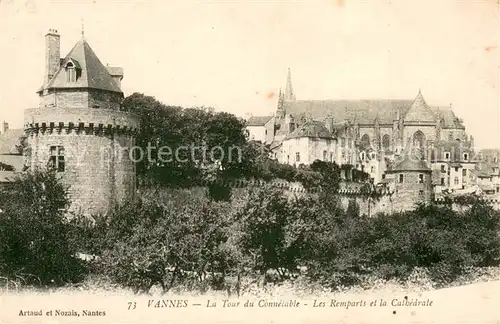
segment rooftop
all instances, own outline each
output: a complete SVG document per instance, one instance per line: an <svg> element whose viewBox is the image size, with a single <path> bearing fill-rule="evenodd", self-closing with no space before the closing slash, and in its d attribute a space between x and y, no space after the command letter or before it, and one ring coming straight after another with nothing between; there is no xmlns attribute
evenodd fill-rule
<svg viewBox="0 0 500 324"><path fill-rule="evenodd" d="M109 70L101 62L86 40L82 38L75 45L67 55L61 62L61 66L52 79L48 83L46 88L90 88L118 92L122 92L119 86L110 74ZM66 66L70 61L75 67L81 71L81 74L75 82L68 82L65 73L64 73ZM123 74L123 71L113 67L112 71Z"/></svg>

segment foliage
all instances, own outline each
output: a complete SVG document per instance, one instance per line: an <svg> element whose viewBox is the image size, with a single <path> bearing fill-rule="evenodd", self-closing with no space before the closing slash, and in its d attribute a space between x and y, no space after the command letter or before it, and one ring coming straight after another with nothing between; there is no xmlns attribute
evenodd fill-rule
<svg viewBox="0 0 500 324"><path fill-rule="evenodd" d="M0 208L2 212L0 219L0 272L7 277L22 277L28 283L39 285L60 284L81 280L84 270L78 259L75 258L75 251L69 238L70 232L70 227L65 215L69 202L66 189L59 181L55 172L38 170L20 175L8 188L0 192Z"/></svg>
<svg viewBox="0 0 500 324"><path fill-rule="evenodd" d="M229 227L228 216L222 213L222 205L204 198L181 193L169 197L169 200L155 201L145 199L140 203L123 206L108 216L98 233L91 238L92 245L99 248L95 251L100 257L97 266L98 273L106 273L115 283L132 288L137 292L147 292L155 285L160 285L165 293L176 283L180 283L188 277L197 278L205 277L206 272L225 272L232 263L231 251L224 244L229 240Z"/></svg>
<svg viewBox="0 0 500 324"><path fill-rule="evenodd" d="M247 142L244 130L245 122L231 114L220 112L214 113L213 109L203 108L186 108L167 106L151 97L139 93L135 93L125 99L123 105L124 109L138 115L142 126L135 143L147 153L149 144L152 158L143 160L138 163L137 172L142 181L148 183L156 183L169 187L186 187L219 181L226 182L232 179L245 178L252 176L255 160L259 154L257 148ZM230 194L222 188L213 188L210 192L218 199L229 200ZM163 147L162 153L158 150Z"/></svg>

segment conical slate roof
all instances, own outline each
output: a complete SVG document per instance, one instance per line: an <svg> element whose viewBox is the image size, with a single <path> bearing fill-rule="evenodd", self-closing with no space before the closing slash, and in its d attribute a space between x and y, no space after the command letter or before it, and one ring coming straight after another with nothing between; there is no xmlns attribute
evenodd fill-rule
<svg viewBox="0 0 500 324"><path fill-rule="evenodd" d="M417 96L410 107L410 108L404 117L404 121L416 121L423 122L421 121L430 122L435 121L436 117L427 104L420 90Z"/></svg>
<svg viewBox="0 0 500 324"><path fill-rule="evenodd" d="M59 69L47 85L46 88L90 88L118 92L122 92L118 85L111 76L105 66L101 63L99 59L85 39L81 39L63 60ZM74 64L76 68L81 70L81 75L77 78L76 82L68 82L64 72L66 64L70 61Z"/></svg>

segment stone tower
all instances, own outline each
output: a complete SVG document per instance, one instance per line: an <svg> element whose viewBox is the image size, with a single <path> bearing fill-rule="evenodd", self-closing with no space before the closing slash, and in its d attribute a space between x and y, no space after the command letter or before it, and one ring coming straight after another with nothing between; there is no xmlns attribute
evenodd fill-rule
<svg viewBox="0 0 500 324"><path fill-rule="evenodd" d="M402 211L414 209L417 203L430 203L432 199L432 171L427 165L425 161L411 155L406 152L403 155L403 159L392 168L386 171L387 177L392 178L394 194L392 209L394 211Z"/></svg>
<svg viewBox="0 0 500 324"><path fill-rule="evenodd" d="M124 97L120 84L123 77L123 69L113 67L104 67L86 40L82 37L64 58L60 58L60 37L56 30L50 30L45 37L46 43L45 72L43 85L37 92L40 98L39 107L25 110L25 131L28 137L28 148L26 152L26 164L30 169L51 167L56 169L64 184L68 185L71 204L71 210L86 213L104 213L117 204L133 199L136 189L135 164L130 152L135 144L134 135L139 126L138 118L132 114L121 110L121 103Z"/></svg>

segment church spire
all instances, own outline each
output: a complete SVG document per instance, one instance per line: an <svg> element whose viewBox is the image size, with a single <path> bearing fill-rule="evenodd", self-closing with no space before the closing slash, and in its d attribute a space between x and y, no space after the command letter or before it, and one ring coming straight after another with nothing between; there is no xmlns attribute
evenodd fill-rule
<svg viewBox="0 0 500 324"><path fill-rule="evenodd" d="M286 85L284 97L285 100L288 101L296 100L295 95L293 91L291 77L291 72L289 67L288 69L287 81Z"/></svg>

